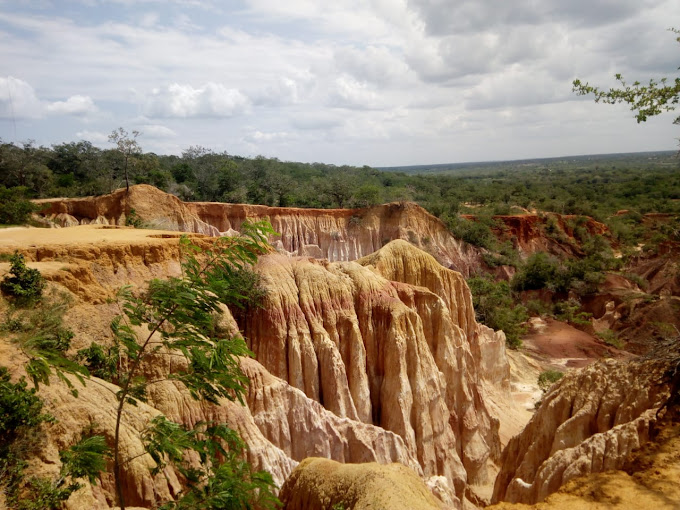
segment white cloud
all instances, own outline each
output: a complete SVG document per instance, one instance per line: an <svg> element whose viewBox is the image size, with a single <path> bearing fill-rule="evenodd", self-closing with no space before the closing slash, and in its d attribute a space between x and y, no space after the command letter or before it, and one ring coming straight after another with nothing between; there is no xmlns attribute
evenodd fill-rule
<svg viewBox="0 0 680 510"><path fill-rule="evenodd" d="M46 109L48 113L60 115L73 115L80 116L96 112L98 110L91 97L79 95L70 96L66 101L58 101L47 104Z"/></svg>
<svg viewBox="0 0 680 510"><path fill-rule="evenodd" d="M15 118L19 119L28 118L38 118L42 116L43 112L43 104L38 98L32 86L26 82L20 79L9 76L6 78L0 77L0 117L5 118Z"/></svg>
<svg viewBox="0 0 680 510"><path fill-rule="evenodd" d="M154 89L148 97L145 112L149 117L175 117L180 118L203 117L212 117L216 118L236 116L246 111L250 102L248 98L237 89L227 87L219 83L209 82L195 89L192 85L174 83L166 87Z"/></svg>
<svg viewBox="0 0 680 510"><path fill-rule="evenodd" d="M597 105L571 94L571 81L576 77L607 88L618 71L631 80L677 75L675 36L666 32L668 20L680 17L680 3L673 0L519 0L511 5L493 0L341 0L329 3L307 0L245 0L236 7L231 3L195 0L116 0L116 9L105 8L107 0L89 0L93 8L74 1L66 11L55 2L0 2L0 59L5 74L22 77L0 79L0 117L15 117L19 129L6 122L0 123L0 137L25 136L46 144L63 141L64 133L78 131L77 123L87 121L89 130L78 133L106 142L106 133L116 126L138 127L146 136L146 150L179 152L190 144L232 152L255 150L285 159L376 164L501 158L559 151L562 142L566 152L585 152L617 117L609 132L617 132L621 150L664 139L674 149L675 129L668 121L667 132L641 137L633 121L627 136L618 125L628 125L628 112ZM568 133L571 146L562 121L566 104L576 113L606 114L590 133L588 119L581 120L585 128ZM11 105L7 93L8 83L13 95ZM551 145L536 142L552 137Z"/></svg>
<svg viewBox="0 0 680 510"><path fill-rule="evenodd" d="M164 139L173 138L177 136L177 133L173 130L165 126L156 124L146 124L139 127L140 135L141 138Z"/></svg>
<svg viewBox="0 0 680 510"><path fill-rule="evenodd" d="M108 135L98 131L92 131L84 130L76 133L76 137L83 140L89 141L93 143L101 145L101 144L108 143Z"/></svg>
<svg viewBox="0 0 680 510"><path fill-rule="evenodd" d="M352 109L380 109L384 104L376 90L367 83L359 81L350 76L342 75L335 80L334 89L330 96L330 105L333 106Z"/></svg>

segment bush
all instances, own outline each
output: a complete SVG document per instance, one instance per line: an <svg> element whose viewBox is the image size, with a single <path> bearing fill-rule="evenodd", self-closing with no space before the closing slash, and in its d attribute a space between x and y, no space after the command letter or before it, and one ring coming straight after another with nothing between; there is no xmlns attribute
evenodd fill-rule
<svg viewBox="0 0 680 510"><path fill-rule="evenodd" d="M42 413L43 401L38 397L34 388L28 389L26 381L22 378L16 383L11 383L9 372L6 367L0 367L0 456L23 429L37 426L41 423L53 419L48 415Z"/></svg>
<svg viewBox="0 0 680 510"><path fill-rule="evenodd" d="M36 212L41 209L26 198L27 188L21 187L6 188L5 186L0 185L0 224L8 225L15 224L23 224L27 223L31 213Z"/></svg>
<svg viewBox="0 0 680 510"><path fill-rule="evenodd" d="M562 287L560 269L557 261L552 258L545 253L538 252L531 255L527 260L525 264L514 276L512 280L512 287L516 290L536 290L546 288L553 290L557 290Z"/></svg>
<svg viewBox="0 0 680 510"><path fill-rule="evenodd" d="M0 290L5 294L16 300L18 304L23 305L33 302L41 297L46 284L44 279L38 270L29 268L25 265L24 256L16 252L10 259L11 264L10 275L6 276L0 283Z"/></svg>
<svg viewBox="0 0 680 510"><path fill-rule="evenodd" d="M473 299L473 305L475 309L477 318L480 322L492 328L504 331L508 347L515 349L521 347L521 337L527 330L525 323L528 319L527 309L520 304L514 304L508 283L504 281L498 282L482 277L475 277L468 280Z"/></svg>
<svg viewBox="0 0 680 510"><path fill-rule="evenodd" d="M468 220L459 216L455 216L448 219L447 225L455 238L460 239L469 244L492 250L496 243L496 238L491 228L492 220L488 218L479 217L474 220Z"/></svg>
<svg viewBox="0 0 680 510"><path fill-rule="evenodd" d="M600 332L596 335L607 344L618 349L623 349L623 342L619 338L617 333L609 329Z"/></svg>
<svg viewBox="0 0 680 510"><path fill-rule="evenodd" d="M118 346L113 346L105 349L104 347L92 342L89 348L79 350L76 355L76 359L86 367L91 375L118 385L118 373L119 351Z"/></svg>
<svg viewBox="0 0 680 510"><path fill-rule="evenodd" d="M545 392L549 389L550 386L561 379L564 375L562 372L554 370L546 370L539 375L537 382L539 388Z"/></svg>
<svg viewBox="0 0 680 510"><path fill-rule="evenodd" d="M565 301L559 301L553 305L553 313L558 320L564 321L572 324L583 325L589 324L592 314L581 311L581 305L576 299L570 299Z"/></svg>

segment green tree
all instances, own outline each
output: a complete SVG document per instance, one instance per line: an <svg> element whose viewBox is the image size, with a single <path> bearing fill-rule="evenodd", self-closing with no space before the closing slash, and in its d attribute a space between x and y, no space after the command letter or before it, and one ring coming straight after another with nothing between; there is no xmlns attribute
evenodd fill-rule
<svg viewBox="0 0 680 510"><path fill-rule="evenodd" d="M132 137L124 128L120 127L112 132L108 137L108 141L116 145L116 149L121 155L123 159L123 171L126 184L126 191L129 192L129 166L133 157L141 153L142 149L136 139L141 133L136 130L132 130Z"/></svg>
<svg viewBox="0 0 680 510"><path fill-rule="evenodd" d="M0 185L0 224L9 225L13 224L18 225L27 223L31 213L37 212L40 208L32 203L27 197L28 189L22 186L10 188Z"/></svg>
<svg viewBox="0 0 680 510"><path fill-rule="evenodd" d="M23 255L16 252L10 257L11 265L9 275L5 276L0 285L0 290L21 304L25 304L40 299L44 290L46 283L40 272L36 269L28 268L25 263Z"/></svg>
<svg viewBox="0 0 680 510"><path fill-rule="evenodd" d="M670 81L666 78L658 80L650 79L646 86L637 81L629 85L620 74L616 74L615 78L620 84L620 88L612 88L605 90L592 86L588 83L583 83L577 78L573 83L573 91L580 95L586 95L593 94L596 102L602 102L608 104L625 103L629 105L631 110L636 112L635 117L638 123L644 122L650 117L658 115L663 112L674 110L680 99L680 76ZM680 115L674 120L676 124L680 123ZM678 30L670 29L678 35ZM676 41L680 42L680 37L676 37Z"/></svg>
<svg viewBox="0 0 680 510"><path fill-rule="evenodd" d="M273 232L267 223L244 225L241 237L219 238L212 248L203 250L184 237L181 241L184 258L181 277L151 281L144 293L136 295L129 286L120 290L121 312L111 324L116 344L127 361L124 371L120 365L116 376L121 388L116 395L118 402L113 450L115 486L120 507L125 508L122 486L122 470L127 461L120 456L120 428L124 407L145 401L148 385L155 383L145 376L145 364L152 361L152 355L159 352L185 357L187 367L180 372L168 374L167 378L183 383L193 397L215 403L221 398L241 401L247 382L238 363L238 357L251 355L242 338L222 338L214 327L215 316L220 313L220 305L241 305L244 296L237 282L242 271L256 261L258 255L265 251L267 235ZM161 467L166 461L178 468L190 489L186 496L193 498L219 482L235 485L251 499L261 499L260 503L276 501L271 495L272 479L265 473L255 473L246 477L241 477L243 468L236 469L240 452L239 444L230 441L226 427L203 423L201 431L187 430L163 418L155 421L146 433L147 450ZM186 449L196 451L203 462L200 470L184 465ZM223 468L220 459L225 459L232 464ZM194 506L198 508L232 508L219 506ZM138 328L143 325L146 332L141 337ZM216 450L225 441L226 448Z"/></svg>
<svg viewBox="0 0 680 510"><path fill-rule="evenodd" d="M475 277L467 280L472 296L477 319L482 323L494 329L500 329L505 333L508 347L515 349L521 346L521 337L528 330L524 323L529 319L526 308L522 305L514 303L509 284L504 281L496 282L486 277Z"/></svg>

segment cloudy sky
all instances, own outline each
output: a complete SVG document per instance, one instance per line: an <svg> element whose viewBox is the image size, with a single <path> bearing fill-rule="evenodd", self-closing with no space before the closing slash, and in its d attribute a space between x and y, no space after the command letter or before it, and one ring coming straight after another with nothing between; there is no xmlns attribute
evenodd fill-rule
<svg viewBox="0 0 680 510"><path fill-rule="evenodd" d="M671 113L638 126L625 106L597 105L570 92L573 78L609 87L616 72L632 80L677 75L680 47L668 27L680 27L680 2L673 0L282 0L0 0L0 138L5 142L35 141L44 145L84 139L106 148L108 134L118 126L142 131L139 141L145 151L177 154L193 144L244 156L274 156L284 160L379 166L512 159L600 153L675 149L680 132Z"/></svg>

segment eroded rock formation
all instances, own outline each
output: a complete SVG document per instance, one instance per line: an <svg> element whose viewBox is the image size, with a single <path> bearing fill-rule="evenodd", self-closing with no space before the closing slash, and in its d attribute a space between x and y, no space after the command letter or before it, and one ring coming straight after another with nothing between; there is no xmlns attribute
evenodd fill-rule
<svg viewBox="0 0 680 510"><path fill-rule="evenodd" d="M250 313L244 325L246 337L257 359L273 374L288 382L338 416L382 427L401 436L408 448L415 451L425 476L443 475L461 499L466 484L486 481L486 461L499 455L498 421L489 414L481 394L480 359L473 355L474 348L492 356L503 350L504 337L477 328L466 283L457 273L443 268L431 257L403 241L396 241L383 248L376 256L357 262L331 263L327 261L271 256L262 258L258 265L267 293L263 307ZM502 380L507 366L490 373ZM396 270L408 261L411 269L401 274ZM416 274L413 281L433 288L398 281L411 279ZM503 363L497 359L486 361L490 365ZM393 280L380 276L381 269Z"/></svg>
<svg viewBox="0 0 680 510"><path fill-rule="evenodd" d="M249 445L248 459L258 468L269 469L280 485L299 461L309 456L323 456L342 462L400 462L431 481L433 488L453 502L461 500L469 483L485 480L487 459L499 457L498 421L489 414L481 394L483 385L493 380L503 387L503 337L476 325L465 280L407 242L395 242L369 261L333 263L276 254L263 256L257 267L269 292L264 308L247 312L244 324L257 360L243 360L243 368L251 381L245 407L226 401L216 406L192 400L187 392L167 381L152 385L148 404L125 416L124 451L132 456L142 452L137 436L151 417L160 412L185 425L208 420L227 423L238 431ZM61 230L5 232L0 242L2 252L18 250L56 286L70 291L76 300L65 318L76 334L73 350L109 341L108 322L118 310L109 300L122 284L142 286L151 278L177 275L180 268L176 234L90 225ZM88 383L76 400L57 381L47 390L49 400L58 407L59 428L47 434L47 445L38 462L46 470L58 465L57 450L85 426L96 422L96 431L111 438L115 388L101 381ZM151 477L149 457L142 455L125 467L126 491L130 504L150 507L179 490L175 475ZM107 474L99 485L80 492L71 508L106 508L113 503L112 481ZM156 379L178 368L170 358L158 355L148 369ZM495 367L488 378L481 375L481 365ZM3 361L14 359L1 340ZM413 270L400 273L396 268L410 262ZM476 353L489 353L494 359L479 360ZM226 312L225 323L235 330L233 319Z"/></svg>
<svg viewBox="0 0 680 510"><path fill-rule="evenodd" d="M160 229L215 235L238 232L244 221L268 220L280 236L271 240L279 249L293 255L323 258L333 261L354 260L374 252L391 240L404 239L431 253L443 264L468 275L471 269L480 265L480 250L455 239L442 222L414 203L395 203L360 209L316 209L282 208L252 205L217 203L186 203L149 185L131 186L129 195L123 188L105 196L68 199L47 199L35 201L44 208L40 214L54 224L64 226L91 224L125 225L131 211L147 226Z"/></svg>
<svg viewBox="0 0 680 510"><path fill-rule="evenodd" d="M414 472L400 464L381 465L376 463L356 465L345 465L322 458L308 458L297 467L283 486L280 496L285 510L332 510L336 508L350 508L354 510L439 510L442 504L435 499L426 485Z"/></svg>
<svg viewBox="0 0 680 510"><path fill-rule="evenodd" d="M669 366L667 361L651 360L624 362L610 360L591 365L577 372L569 372L545 397L541 406L522 433L512 439L503 452L500 472L495 482L493 502L505 501L531 504L542 500L573 478L583 475L621 468L633 451L649 439L650 425L656 418L656 411L668 396L668 387L664 378Z"/></svg>

